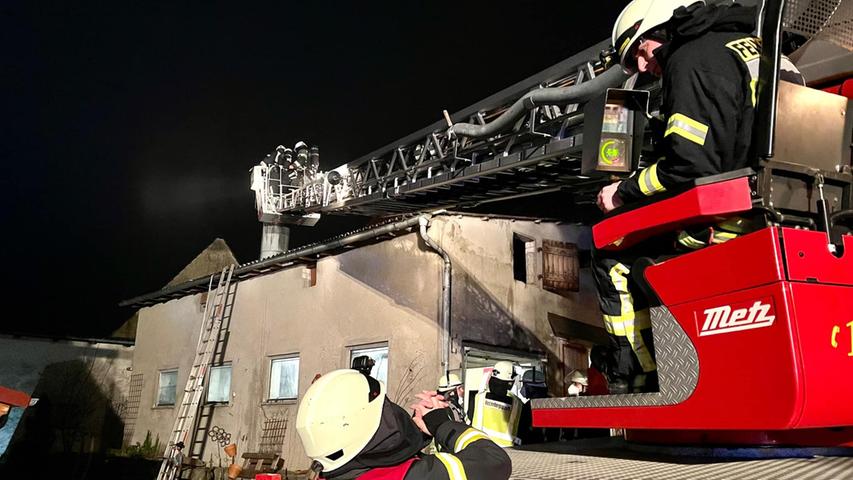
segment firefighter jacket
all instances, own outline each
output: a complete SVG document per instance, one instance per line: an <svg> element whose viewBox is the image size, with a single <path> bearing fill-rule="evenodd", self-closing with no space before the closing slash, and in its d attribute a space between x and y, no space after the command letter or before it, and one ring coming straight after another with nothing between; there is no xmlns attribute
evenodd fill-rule
<svg viewBox="0 0 853 480"><path fill-rule="evenodd" d="M481 391L476 396L473 417L471 426L485 433L496 443L502 447L512 447L517 440L517 434L523 405L520 399L511 393L504 396L495 396L486 391Z"/></svg>
<svg viewBox="0 0 853 480"><path fill-rule="evenodd" d="M424 422L433 436L439 452L432 455L423 455L415 460L411 460L397 467L370 470L363 475L364 479L412 480L505 480L510 477L512 469L508 455L482 432L461 423L450 420L451 413L446 409L432 411L424 417Z"/></svg>
<svg viewBox="0 0 853 480"><path fill-rule="evenodd" d="M760 50L760 40L751 35L755 25L755 9L738 6L695 6L677 9L668 30L671 40L653 52L663 72L661 114L665 123L662 138L657 139L657 161L619 185L618 194L626 204L667 190L696 178L713 175L750 166L752 155L750 149L752 135ZM783 57L781 79L802 83L802 78L791 62Z"/></svg>

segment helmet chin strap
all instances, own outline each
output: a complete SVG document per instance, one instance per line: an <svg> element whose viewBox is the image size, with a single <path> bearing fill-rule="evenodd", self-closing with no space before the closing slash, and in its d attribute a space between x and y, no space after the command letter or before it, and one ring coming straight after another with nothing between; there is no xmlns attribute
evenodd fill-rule
<svg viewBox="0 0 853 480"><path fill-rule="evenodd" d="M309 469L308 480L315 480L319 478L323 470L323 467L321 463L315 460L311 464Z"/></svg>

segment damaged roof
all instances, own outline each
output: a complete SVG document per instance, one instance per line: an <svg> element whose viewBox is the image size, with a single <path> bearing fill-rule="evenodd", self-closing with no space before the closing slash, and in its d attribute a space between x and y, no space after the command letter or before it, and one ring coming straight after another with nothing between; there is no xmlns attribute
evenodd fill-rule
<svg viewBox="0 0 853 480"><path fill-rule="evenodd" d="M461 216L476 216L486 220L493 218L560 223L560 220L511 216L472 214L453 212L437 212L428 214L400 216L386 222L339 235L323 241L295 248L278 255L239 265L235 269L232 276L232 281L238 282L284 269L299 264L313 264L319 259L395 236L402 231L409 231L418 226L421 218L427 219L440 214L449 214ZM118 306L140 308L195 294L208 291L210 282L210 272L203 275L177 284L172 282L160 290L122 301ZM175 280L182 278L180 273Z"/></svg>

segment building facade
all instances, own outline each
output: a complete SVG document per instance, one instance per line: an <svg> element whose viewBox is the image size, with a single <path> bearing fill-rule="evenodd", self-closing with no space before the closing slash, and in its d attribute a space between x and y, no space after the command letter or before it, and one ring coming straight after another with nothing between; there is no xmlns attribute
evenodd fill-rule
<svg viewBox="0 0 853 480"><path fill-rule="evenodd" d="M405 406L419 390L434 389L441 371L442 328L440 324L443 258L428 246L414 228L356 248L343 248L314 262L296 264L237 282L223 349L214 359L194 453L215 464L225 458L215 440L226 438L238 445L238 452L275 451L282 454L288 469L306 469L309 463L294 429L298 401L317 374L349 366L353 357L367 354L376 360L373 374L386 382L390 399ZM505 357L546 370L552 394L562 396L566 369L587 367L586 348L603 333L590 272L584 265L588 255L589 231L583 227L546 221L447 214L433 216L427 234L449 255L452 266L452 288L450 369L469 372ZM140 309L132 372L141 386L141 402L131 442L141 441L147 433L166 440L173 426L195 350L207 293L195 293ZM478 379L467 378L467 385L477 385Z"/></svg>
<svg viewBox="0 0 853 480"><path fill-rule="evenodd" d="M123 432L129 432L134 426L127 424L130 382L132 374L133 342L112 339L80 339L0 335L0 385L27 393L39 401L27 410L14 409L8 423L0 432L0 456L9 449L9 456L19 460L36 449L44 455L55 453L76 454L103 453L112 448L118 448L131 437L123 437Z"/></svg>

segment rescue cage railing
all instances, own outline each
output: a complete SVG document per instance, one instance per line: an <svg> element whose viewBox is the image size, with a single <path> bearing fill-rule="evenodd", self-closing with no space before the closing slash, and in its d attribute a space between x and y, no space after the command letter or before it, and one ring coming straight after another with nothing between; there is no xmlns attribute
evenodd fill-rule
<svg viewBox="0 0 853 480"><path fill-rule="evenodd" d="M767 0L762 3L762 17L759 29L762 43L757 90L756 115L753 136L753 145L757 158L753 166L759 174L751 178L756 209L764 212L769 225L792 225L824 231L828 235L830 250L835 252L841 244L839 233L832 228L850 221L853 216L853 189L851 185L850 154L846 155L846 165L838 164L835 171L818 168L811 164L815 159L799 158L793 163L776 159L776 140L779 111L780 81L779 69L781 60L783 30L787 29L809 35L816 35L826 27L842 2L834 0ZM779 198L774 198L773 183L780 176L788 178L798 178L803 188L797 193L807 197L810 203L812 199L806 190L812 188L819 193L815 201L816 208L814 212L808 204L804 211L779 205ZM824 192L829 183L840 189L837 207L834 212ZM822 21L804 21L803 17L820 16Z"/></svg>

